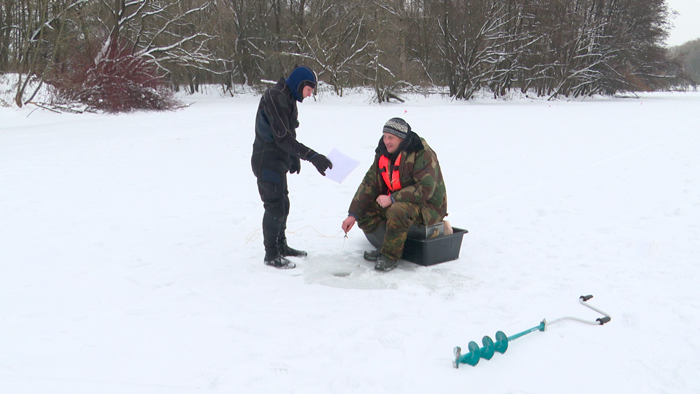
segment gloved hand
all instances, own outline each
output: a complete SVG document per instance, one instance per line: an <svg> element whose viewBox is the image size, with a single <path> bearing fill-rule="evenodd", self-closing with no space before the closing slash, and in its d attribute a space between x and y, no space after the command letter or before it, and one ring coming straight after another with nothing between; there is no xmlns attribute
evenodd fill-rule
<svg viewBox="0 0 700 394"><path fill-rule="evenodd" d="M292 155L291 159L291 163L289 173L292 174L297 173L295 174L300 174L301 165L300 160L298 157L293 157Z"/></svg>
<svg viewBox="0 0 700 394"><path fill-rule="evenodd" d="M308 159L316 168L319 172L321 174L325 176L325 171L330 168L332 168L332 162L326 158L327 157L323 155L317 153Z"/></svg>

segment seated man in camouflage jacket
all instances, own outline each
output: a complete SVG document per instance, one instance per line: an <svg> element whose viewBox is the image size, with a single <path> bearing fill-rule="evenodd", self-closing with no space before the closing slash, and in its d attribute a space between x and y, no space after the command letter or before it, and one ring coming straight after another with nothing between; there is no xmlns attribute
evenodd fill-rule
<svg viewBox="0 0 700 394"><path fill-rule="evenodd" d="M437 156L424 140L411 130L410 125L401 118L392 118L383 126L383 136L380 140L376 152L375 159L357 190L349 209L349 216L342 222L342 229L347 233L356 223L366 233L372 233L385 221L387 226L381 250L365 252L364 259L375 262L375 270L388 271L396 267L402 254L409 227L414 224L431 225L441 222L447 214L447 205L446 190Z"/></svg>

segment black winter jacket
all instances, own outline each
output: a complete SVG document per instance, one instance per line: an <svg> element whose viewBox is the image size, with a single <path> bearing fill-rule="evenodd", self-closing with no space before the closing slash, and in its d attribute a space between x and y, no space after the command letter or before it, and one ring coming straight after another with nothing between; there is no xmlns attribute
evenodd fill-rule
<svg viewBox="0 0 700 394"><path fill-rule="evenodd" d="M296 140L296 129L299 125L297 103L284 79L280 79L274 86L266 90L261 99L256 116L255 129L255 137L251 162L253 171L256 177L260 177L264 169L280 173L288 172L292 163L302 159L307 160L317 153Z"/></svg>

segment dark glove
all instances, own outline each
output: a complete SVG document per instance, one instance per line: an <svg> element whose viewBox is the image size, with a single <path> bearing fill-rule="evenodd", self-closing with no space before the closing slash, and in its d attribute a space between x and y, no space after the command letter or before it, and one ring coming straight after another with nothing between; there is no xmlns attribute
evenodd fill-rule
<svg viewBox="0 0 700 394"><path fill-rule="evenodd" d="M323 155L317 153L308 159L316 168L319 172L321 174L325 176L325 171L330 168L332 168L332 162L326 158L327 157Z"/></svg>
<svg viewBox="0 0 700 394"><path fill-rule="evenodd" d="M291 163L289 172L292 174L296 173L299 174L300 172L301 166L300 159L297 157L292 156L291 159Z"/></svg>

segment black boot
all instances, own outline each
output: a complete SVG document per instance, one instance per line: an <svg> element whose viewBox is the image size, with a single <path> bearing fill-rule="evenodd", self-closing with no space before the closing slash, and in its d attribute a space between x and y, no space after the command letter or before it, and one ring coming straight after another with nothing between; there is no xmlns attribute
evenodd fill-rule
<svg viewBox="0 0 700 394"><path fill-rule="evenodd" d="M285 238L278 241L278 248L280 256L289 257L304 257L308 255L306 251L299 250L289 247Z"/></svg>
<svg viewBox="0 0 700 394"><path fill-rule="evenodd" d="M375 270L387 272L393 269L398 265L399 261L398 259L396 260L391 259L386 256L382 254L383 255L380 255L375 264Z"/></svg>
<svg viewBox="0 0 700 394"><path fill-rule="evenodd" d="M264 261L266 265L281 269L292 269L296 267L296 264L282 256L278 253L266 253Z"/></svg>
<svg viewBox="0 0 700 394"><path fill-rule="evenodd" d="M372 262L376 262L379 258L381 254L380 250L375 250L373 251L365 251L363 256L365 260Z"/></svg>

